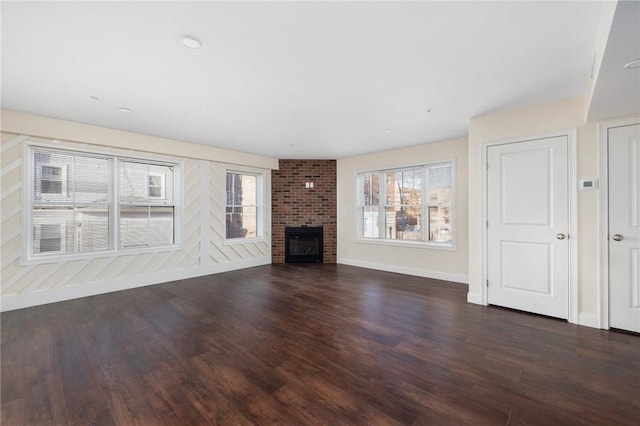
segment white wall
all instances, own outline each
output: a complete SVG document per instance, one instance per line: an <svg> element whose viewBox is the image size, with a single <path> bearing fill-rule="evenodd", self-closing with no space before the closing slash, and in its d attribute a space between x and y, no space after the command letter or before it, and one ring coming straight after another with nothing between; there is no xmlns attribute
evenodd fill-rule
<svg viewBox="0 0 640 426"><path fill-rule="evenodd" d="M469 291L468 300L475 303L483 303L483 268L485 264L482 241L483 223L483 209L482 150L487 143L515 140L550 135L577 129L577 180L584 179L598 178L597 137L597 125L585 123L585 103L582 96L522 108L499 112L472 118L469 127ZM599 280L598 227L598 190L578 191L577 198L578 234L572 237L577 238L578 250L577 256L578 268L578 322L585 325L597 326Z"/></svg>
<svg viewBox="0 0 640 426"><path fill-rule="evenodd" d="M338 182L338 262L357 266L467 283L467 138L433 143L337 160ZM382 244L359 241L357 237L357 228L356 205L357 199L356 174L361 171L382 169L442 161L452 159L456 161L455 250L445 250L432 248Z"/></svg>
<svg viewBox="0 0 640 426"><path fill-rule="evenodd" d="M195 158L217 162L244 165L267 169L278 169L278 159L197 144L111 129L79 123L7 110L1 110L1 130L8 133L21 134L50 139L57 139L86 144L115 148L190 158Z"/></svg>
<svg viewBox="0 0 640 426"><path fill-rule="evenodd" d="M8 121L3 113L3 129L32 131L40 136L50 133L55 136L43 138L3 131L1 142L1 201L0 205L1 227L1 261L0 307L3 311L190 277L271 263L271 199L270 168L277 165L277 160L256 156L183 143L158 139L141 135L33 116L11 113ZM23 145L29 142L45 145L112 154L180 162L183 185L182 202L182 243L179 249L165 249L97 254L71 260L58 260L35 264L25 262L22 257L23 227L22 197L25 186L22 181ZM224 244L225 224L225 174L228 163L233 163L232 168L265 173L263 240L229 244ZM67 141L65 135L70 139L84 143ZM219 158L211 162L206 158ZM113 139L113 145L106 144ZM192 154L199 158L188 157Z"/></svg>

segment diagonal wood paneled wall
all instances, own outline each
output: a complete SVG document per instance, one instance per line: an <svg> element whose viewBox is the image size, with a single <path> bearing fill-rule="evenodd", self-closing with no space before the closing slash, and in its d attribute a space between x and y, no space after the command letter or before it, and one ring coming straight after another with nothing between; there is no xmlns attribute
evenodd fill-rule
<svg viewBox="0 0 640 426"><path fill-rule="evenodd" d="M22 181L23 147L26 142L85 150L87 145L2 133L0 173L1 179L0 206L1 228L1 261L0 307L3 311L179 279L271 263L271 205L269 172L265 173L263 239L259 241L231 244L225 244L225 164L195 159L182 159L182 189L178 230L182 242L179 249L161 249L151 252L122 252L96 254L79 259L59 260L34 264L22 260L22 248L24 243L22 200L24 186ZM173 161L177 160L166 156L107 148L111 154Z"/></svg>

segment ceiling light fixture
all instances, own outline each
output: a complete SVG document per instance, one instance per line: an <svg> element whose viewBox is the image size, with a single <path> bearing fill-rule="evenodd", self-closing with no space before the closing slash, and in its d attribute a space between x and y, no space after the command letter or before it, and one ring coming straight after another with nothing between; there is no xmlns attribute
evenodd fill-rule
<svg viewBox="0 0 640 426"><path fill-rule="evenodd" d="M638 58L624 65L624 68L627 69L635 69L640 68L640 58Z"/></svg>
<svg viewBox="0 0 640 426"><path fill-rule="evenodd" d="M201 47L201 42L195 38L190 36L183 36L181 39L182 44L186 47L192 49L197 49Z"/></svg>
<svg viewBox="0 0 640 426"><path fill-rule="evenodd" d="M394 130L393 129L387 128L382 130L384 131L382 132L386 133L390 133Z"/></svg>
<svg viewBox="0 0 640 426"><path fill-rule="evenodd" d="M120 107L119 109L118 107L118 111L124 114L128 114L132 112L133 111L129 108L124 107Z"/></svg>
<svg viewBox="0 0 640 426"><path fill-rule="evenodd" d="M99 101L99 98L96 96L90 96L90 99L94 101Z"/></svg>

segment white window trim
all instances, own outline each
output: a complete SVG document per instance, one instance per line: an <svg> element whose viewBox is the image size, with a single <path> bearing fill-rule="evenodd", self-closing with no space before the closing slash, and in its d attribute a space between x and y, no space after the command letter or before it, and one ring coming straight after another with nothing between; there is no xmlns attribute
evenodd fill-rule
<svg viewBox="0 0 640 426"><path fill-rule="evenodd" d="M224 174L224 183L225 187L223 205L223 221L224 225L223 240L223 245L232 245L265 242L264 230L265 232L265 196L266 172L253 169L247 169L235 167L226 167ZM256 207L257 221L256 237L245 238L247 237L226 238L226 210L227 206L226 185L226 178L228 173L237 174L252 175L257 177L256 187Z"/></svg>
<svg viewBox="0 0 640 426"><path fill-rule="evenodd" d="M457 208L456 204L457 194L456 178L457 172L456 158L454 158L417 164L383 168L378 168L371 170L360 170L356 171L356 191L357 195L355 199L356 206L355 210L356 214L356 242L366 244L407 247L435 250L456 251L457 241ZM362 181L364 173L378 173L383 174L390 171L400 171L422 169L423 174L422 185L422 193L427 195L427 187L426 170L430 167L450 164L452 169L451 178L451 184L453 191L451 202L451 217L452 225L451 242L444 243L425 240L418 241L414 240L404 240L384 238L365 237L362 235L363 219L360 210L363 205L363 181ZM428 199L423 199L422 206L423 211L426 208L422 215L421 224L422 229L427 229L428 211L429 204ZM382 183L382 189L380 199L385 201L386 197L384 190L385 186ZM384 214L379 214L378 217L381 223L384 219ZM383 229L385 224L379 223L379 229Z"/></svg>
<svg viewBox="0 0 640 426"><path fill-rule="evenodd" d="M183 180L184 160L170 161L154 158L142 155L134 157L127 155L120 155L116 152L103 151L85 147L78 148L59 145L60 141L54 140L49 144L24 142L22 149L22 184L23 190L21 199L22 219L21 229L22 239L22 247L20 261L21 266L55 263L60 261L89 260L112 257L116 255L133 255L147 253L155 253L172 252L182 250L183 241ZM109 185L113 187L106 203L114 212L110 215L109 228L109 249L80 253L64 253L56 252L49 254L34 254L33 243L33 220L34 162L32 158L34 150L50 151L56 153L67 152L71 155L85 155L113 159L110 163L109 172ZM119 173L118 166L120 161L148 162L154 164L165 165L174 167L174 198L173 202L174 210L174 244L163 246L131 248L117 248L119 241L119 203Z"/></svg>

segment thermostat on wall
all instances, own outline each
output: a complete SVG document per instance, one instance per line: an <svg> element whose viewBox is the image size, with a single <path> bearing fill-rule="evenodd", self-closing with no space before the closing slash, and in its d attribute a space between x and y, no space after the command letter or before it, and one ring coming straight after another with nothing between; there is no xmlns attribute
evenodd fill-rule
<svg viewBox="0 0 640 426"><path fill-rule="evenodd" d="M579 180L579 189L581 190L596 189L598 188L598 180L596 179L593 179L589 180Z"/></svg>

